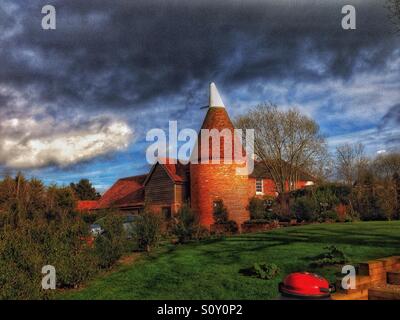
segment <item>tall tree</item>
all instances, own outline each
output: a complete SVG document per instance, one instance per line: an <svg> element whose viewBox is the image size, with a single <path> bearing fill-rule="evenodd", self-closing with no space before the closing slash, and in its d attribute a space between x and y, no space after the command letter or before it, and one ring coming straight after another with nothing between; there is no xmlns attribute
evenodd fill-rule
<svg viewBox="0 0 400 320"><path fill-rule="evenodd" d="M359 179L364 169L366 168L368 161L364 154L364 147L361 143L351 144L346 143L346 144L341 145L336 148L336 169L338 178L342 180L349 185L353 185L356 180Z"/></svg>
<svg viewBox="0 0 400 320"><path fill-rule="evenodd" d="M396 201L396 210L395 217L398 219L400 219L400 175L399 173L395 173L393 176L393 180L395 189Z"/></svg>
<svg viewBox="0 0 400 320"><path fill-rule="evenodd" d="M380 178L387 179L391 179L395 173L400 173L400 153L384 153L384 154L377 156L374 160L372 166L374 170L374 171Z"/></svg>
<svg viewBox="0 0 400 320"><path fill-rule="evenodd" d="M320 133L319 125L312 119L302 114L297 109L291 109L287 111L279 110L277 106L272 104L261 104L252 109L249 113L238 118L236 122L236 127L244 129L255 129L254 151L256 156L262 163L270 174L275 183L278 193L283 194L287 191L295 189L301 171L309 171L316 167L327 156L325 140Z"/></svg>
<svg viewBox="0 0 400 320"><path fill-rule="evenodd" d="M73 183L70 184L70 186L79 200L96 200L100 198L100 195L92 185L92 183L87 179L81 179L77 184Z"/></svg>

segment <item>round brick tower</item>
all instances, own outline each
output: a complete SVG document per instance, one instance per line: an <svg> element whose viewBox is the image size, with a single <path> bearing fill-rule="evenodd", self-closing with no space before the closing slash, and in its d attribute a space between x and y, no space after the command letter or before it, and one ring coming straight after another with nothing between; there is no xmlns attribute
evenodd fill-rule
<svg viewBox="0 0 400 320"><path fill-rule="evenodd" d="M249 213L247 209L248 203L248 175L238 175L236 171L238 167L243 168L244 164L237 164L231 161L225 161L224 139L220 136L220 159L219 163L215 164L211 162L207 164L203 162L201 150L202 146L201 137L199 132L197 147L198 147L198 163L190 163L191 202L191 206L194 212L198 215L200 224L208 228L214 223L214 205L216 201L222 200L228 212L228 219L236 221L239 227L245 221L249 219ZM233 136L234 127L229 117L225 107L214 83L210 83L210 96L208 110L202 125L201 129L216 129L220 132L225 129L229 130ZM209 141L209 153L211 157L211 138ZM233 149L233 138L232 140L232 151Z"/></svg>

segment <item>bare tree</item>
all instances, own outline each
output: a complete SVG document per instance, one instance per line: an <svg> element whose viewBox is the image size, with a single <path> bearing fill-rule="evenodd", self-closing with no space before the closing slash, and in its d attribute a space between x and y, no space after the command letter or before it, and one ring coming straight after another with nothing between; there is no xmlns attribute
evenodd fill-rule
<svg viewBox="0 0 400 320"><path fill-rule="evenodd" d="M389 11L389 16L391 21L395 24L397 32L400 33L400 0L387 0L386 5Z"/></svg>
<svg viewBox="0 0 400 320"><path fill-rule="evenodd" d="M355 181L359 178L363 170L366 168L368 161L364 154L364 147L360 142L355 144L346 144L336 147L336 169L338 178L342 180L349 185L353 185Z"/></svg>
<svg viewBox="0 0 400 320"><path fill-rule="evenodd" d="M386 153L388 154L383 154L376 157L373 162L372 166L374 171L380 178L387 179L392 179L395 173L396 173L400 174L400 153Z"/></svg>
<svg viewBox="0 0 400 320"><path fill-rule="evenodd" d="M291 109L287 111L279 110L276 105L270 104L261 104L252 109L249 113L238 118L236 122L236 127L244 129L255 129L254 151L256 156L265 166L275 183L278 193L282 194L296 188L296 183L299 179L299 174L303 171L307 171L316 167L327 154L325 141L323 137L320 133L318 124L312 119L302 114L297 109Z"/></svg>

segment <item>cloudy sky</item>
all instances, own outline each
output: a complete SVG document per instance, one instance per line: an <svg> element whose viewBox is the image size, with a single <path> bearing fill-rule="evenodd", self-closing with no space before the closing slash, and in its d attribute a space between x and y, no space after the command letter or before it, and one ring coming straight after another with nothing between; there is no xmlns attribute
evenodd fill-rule
<svg viewBox="0 0 400 320"><path fill-rule="evenodd" d="M178 127L198 129L205 114L200 108L207 103L207 89L210 81L215 81L233 118L260 102L272 102L283 108L296 107L316 120L327 138L331 151L340 143L360 141L365 144L367 152L372 155L381 150L395 150L400 144L400 35L396 36L383 0L369 1L300 0L260 1L243 0L115 1L104 0L78 1L0 0L0 174L13 173L19 170L50 183L66 184L87 177L102 191L120 177L144 173L148 168L145 158L145 133L152 128L166 128L169 120L178 120ZM357 30L341 29L341 6L350 3L356 7ZM42 7L51 3L57 10L57 30L41 29Z"/></svg>

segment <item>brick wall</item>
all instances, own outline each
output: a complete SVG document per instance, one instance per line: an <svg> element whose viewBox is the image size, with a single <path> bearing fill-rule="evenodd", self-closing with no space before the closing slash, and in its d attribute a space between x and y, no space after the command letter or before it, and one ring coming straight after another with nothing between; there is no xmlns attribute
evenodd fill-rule
<svg viewBox="0 0 400 320"><path fill-rule="evenodd" d="M191 176L191 205L193 210L199 217L201 225L208 227L214 223L213 210L213 202L217 200L223 200L228 212L229 219L236 221L239 226L250 217L247 209L248 203L248 177L235 174L237 165L233 164L191 164L190 174Z"/></svg>
<svg viewBox="0 0 400 320"><path fill-rule="evenodd" d="M273 180L271 179L263 179L263 190L264 194L262 195L257 195L256 192L256 178L250 177L248 180L248 197L251 198L255 196L261 196L259 197L266 196L277 196L275 184ZM299 181L297 182L296 183L296 189L300 189L306 187L309 182L305 181ZM288 185L285 186L288 188Z"/></svg>

